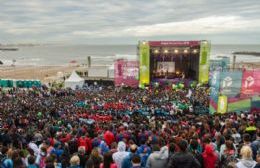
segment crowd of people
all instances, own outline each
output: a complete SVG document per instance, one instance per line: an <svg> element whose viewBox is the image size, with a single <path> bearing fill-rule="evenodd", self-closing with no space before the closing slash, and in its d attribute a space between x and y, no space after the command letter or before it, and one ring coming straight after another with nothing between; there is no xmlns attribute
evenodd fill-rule
<svg viewBox="0 0 260 168"><path fill-rule="evenodd" d="M170 86L149 87L144 89L124 88L115 88L111 86L100 86L92 85L83 90L55 89L46 87L27 89L18 89L0 90L0 167L5 168L162 168L166 167L173 168L260 168L260 113L229 113L221 115L198 114L193 111L198 106L208 108L208 87L185 88L173 90Z"/></svg>

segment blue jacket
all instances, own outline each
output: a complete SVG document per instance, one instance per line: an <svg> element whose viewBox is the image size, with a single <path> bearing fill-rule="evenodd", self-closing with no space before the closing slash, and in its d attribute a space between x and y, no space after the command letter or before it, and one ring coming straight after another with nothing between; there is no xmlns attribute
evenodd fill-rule
<svg viewBox="0 0 260 168"><path fill-rule="evenodd" d="M122 163L121 168L131 168L132 166L132 162L131 162L133 155L134 157L133 153L130 153L128 156L123 159Z"/></svg>
<svg viewBox="0 0 260 168"><path fill-rule="evenodd" d="M6 168L13 168L13 161L11 159L7 158L8 159L5 159L1 165L1 167Z"/></svg>

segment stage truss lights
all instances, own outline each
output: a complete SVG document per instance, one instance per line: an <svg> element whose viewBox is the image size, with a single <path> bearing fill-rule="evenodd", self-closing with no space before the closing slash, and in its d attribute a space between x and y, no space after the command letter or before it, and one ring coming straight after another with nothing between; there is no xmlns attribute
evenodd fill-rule
<svg viewBox="0 0 260 168"><path fill-rule="evenodd" d="M146 45L146 42L144 41L141 43L144 45Z"/></svg>
<svg viewBox="0 0 260 168"><path fill-rule="evenodd" d="M164 51L165 54L169 53L169 52L166 48Z"/></svg>
<svg viewBox="0 0 260 168"><path fill-rule="evenodd" d="M157 50L156 48L154 51L155 54L158 54L159 52L158 48Z"/></svg>
<svg viewBox="0 0 260 168"><path fill-rule="evenodd" d="M185 48L184 53L187 54L188 52L187 48L186 50Z"/></svg>
<svg viewBox="0 0 260 168"><path fill-rule="evenodd" d="M198 53L198 51L199 50L195 49L193 51L194 54Z"/></svg>
<svg viewBox="0 0 260 168"><path fill-rule="evenodd" d="M179 52L178 49L175 49L174 52L175 53L177 54Z"/></svg>

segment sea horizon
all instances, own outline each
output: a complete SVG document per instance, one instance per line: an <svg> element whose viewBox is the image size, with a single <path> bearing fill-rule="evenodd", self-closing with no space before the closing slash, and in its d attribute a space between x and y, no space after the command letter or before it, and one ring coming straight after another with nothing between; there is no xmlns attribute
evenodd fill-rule
<svg viewBox="0 0 260 168"><path fill-rule="evenodd" d="M112 65L114 60L123 55L129 56L133 57L137 55L137 44L78 44L57 44L20 44L17 51L0 51L0 61L2 61L4 65L9 65L13 64L13 60L15 60L15 65L19 65L48 66L52 65L57 66L69 64L71 61L75 61L79 64L85 64L88 56L91 56L92 61L92 65ZM218 56L229 56L232 62L232 52L237 51L251 51L260 52L260 44L211 44L211 50L210 59L214 59ZM260 62L260 57L246 56L237 56L237 62ZM9 45L12 46L16 45Z"/></svg>

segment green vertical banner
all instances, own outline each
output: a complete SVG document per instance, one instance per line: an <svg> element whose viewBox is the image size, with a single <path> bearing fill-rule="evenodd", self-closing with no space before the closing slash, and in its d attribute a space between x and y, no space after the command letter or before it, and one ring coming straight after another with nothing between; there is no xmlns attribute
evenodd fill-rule
<svg viewBox="0 0 260 168"><path fill-rule="evenodd" d="M228 104L227 100L227 96L221 95L223 96L219 96L218 101L218 113L219 113L223 114L227 112L227 102Z"/></svg>
<svg viewBox="0 0 260 168"><path fill-rule="evenodd" d="M139 74L140 72L139 77L139 84L142 85L149 84L150 82L150 50L148 42L140 42L139 45L139 49L140 67Z"/></svg>
<svg viewBox="0 0 260 168"><path fill-rule="evenodd" d="M208 83L209 79L209 65L210 49L210 42L206 41L201 41L200 46L200 53L199 70L199 83Z"/></svg>

